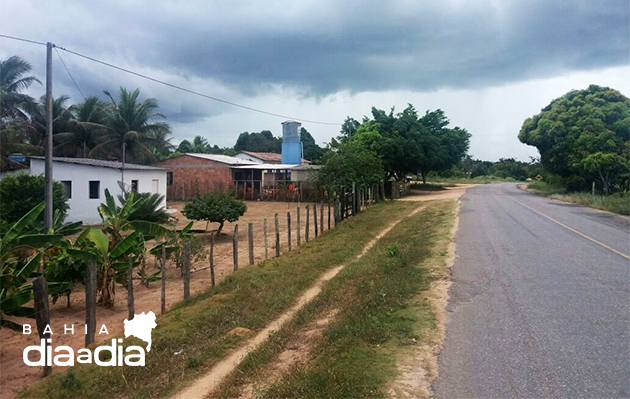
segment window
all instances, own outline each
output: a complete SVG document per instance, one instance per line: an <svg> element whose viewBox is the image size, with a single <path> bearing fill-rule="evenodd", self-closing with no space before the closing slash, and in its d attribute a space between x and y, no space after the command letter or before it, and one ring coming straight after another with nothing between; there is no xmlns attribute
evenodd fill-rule
<svg viewBox="0 0 630 399"><path fill-rule="evenodd" d="M61 181L62 184L64 188L64 194L65 198L70 199L72 198L72 181Z"/></svg>
<svg viewBox="0 0 630 399"><path fill-rule="evenodd" d="M171 186L172 184L173 186L173 172L167 172L167 185Z"/></svg>
<svg viewBox="0 0 630 399"><path fill-rule="evenodd" d="M99 199L100 197L100 181L89 181L89 198L92 199Z"/></svg>
<svg viewBox="0 0 630 399"><path fill-rule="evenodd" d="M131 188L132 192L137 193L138 191L138 180L132 180L131 183Z"/></svg>
<svg viewBox="0 0 630 399"><path fill-rule="evenodd" d="M159 193L159 179L153 179L152 182L152 193Z"/></svg>

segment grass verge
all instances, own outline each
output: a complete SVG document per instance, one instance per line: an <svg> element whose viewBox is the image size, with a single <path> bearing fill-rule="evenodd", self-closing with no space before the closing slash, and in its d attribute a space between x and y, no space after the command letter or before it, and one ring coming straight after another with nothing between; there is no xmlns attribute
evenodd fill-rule
<svg viewBox="0 0 630 399"><path fill-rule="evenodd" d="M589 193L579 192L568 193L563 187L553 185L543 182L533 182L527 184L527 191L543 196L566 202L574 203L592 208L611 212L623 215L630 215L630 192L620 192L606 196L597 194L593 195Z"/></svg>
<svg viewBox="0 0 630 399"><path fill-rule="evenodd" d="M299 312L297 316L266 343L248 356L211 397L239 397L245 386L255 384L254 395L261 397L284 397L301 398L324 397L386 397L391 383L398 374L397 357L413 345L433 344L435 338L436 316L431 305L422 295L437 277L434 268L438 264L444 263L456 209L457 200L427 202L424 211L402 221L359 260L350 264L328 283L316 299ZM304 328L322 317L337 311L335 319L309 351L308 360L290 366L286 373L269 375L265 371L274 368L273 363L282 358L281 354L304 340Z"/></svg>
<svg viewBox="0 0 630 399"><path fill-rule="evenodd" d="M56 372L21 393L19 397L54 398L66 398L70 397L95 398L127 397L132 398L165 397L206 372L231 349L239 345L248 335L229 333L237 327L258 331L294 303L295 299L326 270L350 260L389 223L402 217L417 207L418 203L386 202L375 205L297 249L281 256L240 270L223 281L215 288L191 297L157 319L157 327L152 334L152 350L146 355L146 367L100 367L93 365L78 365L65 372ZM124 345L145 344L136 339L126 339Z"/></svg>

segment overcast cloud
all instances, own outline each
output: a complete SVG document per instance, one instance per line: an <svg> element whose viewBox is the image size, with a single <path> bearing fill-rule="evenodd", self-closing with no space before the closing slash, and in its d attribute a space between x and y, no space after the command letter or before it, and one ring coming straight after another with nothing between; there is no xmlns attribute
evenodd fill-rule
<svg viewBox="0 0 630 399"><path fill-rule="evenodd" d="M478 158L493 160L510 156L525 160L536 151L519 143L516 136L524 118L535 113L568 90L584 88L591 83L610 86L630 95L630 9L627 0L523 1L494 0L406 1L222 1L173 2L125 1L92 2L64 1L0 1L0 33L45 41L220 98L298 118L341 123L347 114L359 119L374 105L387 110L394 105L401 109L410 102L420 110L443 108L453 123L468 129L473 134L471 153ZM279 135L281 119L245 111L168 88L61 52L84 95L101 95L104 88L115 92L119 86L140 87L143 95L156 97L173 126L176 141L202 134L212 143L231 147L240 132L270 129ZM35 74L43 78L45 51L41 46L0 39L0 59L16 54L32 62ZM74 102L81 99L55 54L55 95L69 94ZM337 135L338 127L304 123L320 144ZM43 87L33 87L32 94L43 94Z"/></svg>

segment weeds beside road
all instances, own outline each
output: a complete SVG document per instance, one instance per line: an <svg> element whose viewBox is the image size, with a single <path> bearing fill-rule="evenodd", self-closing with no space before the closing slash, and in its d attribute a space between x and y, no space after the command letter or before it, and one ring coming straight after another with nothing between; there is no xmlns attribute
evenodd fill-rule
<svg viewBox="0 0 630 399"><path fill-rule="evenodd" d="M590 193L578 192L569 193L562 187L549 184L541 181L528 183L526 186L527 191L546 197L566 202L574 203L592 208L611 212L623 215L630 215L630 192L620 192L606 196L598 194L594 195Z"/></svg>

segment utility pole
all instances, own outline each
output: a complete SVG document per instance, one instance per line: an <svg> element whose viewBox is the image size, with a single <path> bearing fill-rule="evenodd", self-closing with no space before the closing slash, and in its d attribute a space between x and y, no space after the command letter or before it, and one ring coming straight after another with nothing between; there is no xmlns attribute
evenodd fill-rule
<svg viewBox="0 0 630 399"><path fill-rule="evenodd" d="M45 215L44 214L46 233L48 233L53 226L53 130L53 111L52 106L53 102L52 95L52 54L53 44L50 42L47 43L46 66L46 107L45 111L46 123L45 148Z"/></svg>

